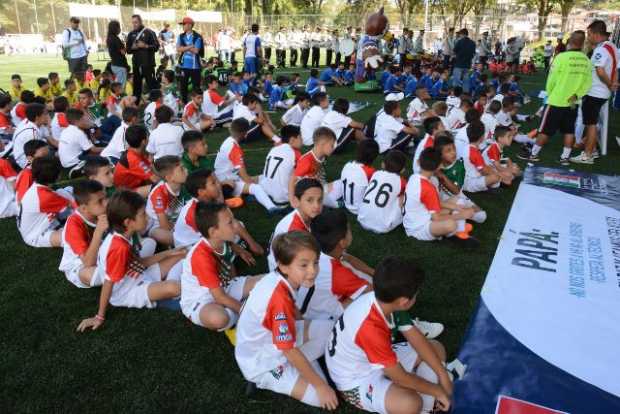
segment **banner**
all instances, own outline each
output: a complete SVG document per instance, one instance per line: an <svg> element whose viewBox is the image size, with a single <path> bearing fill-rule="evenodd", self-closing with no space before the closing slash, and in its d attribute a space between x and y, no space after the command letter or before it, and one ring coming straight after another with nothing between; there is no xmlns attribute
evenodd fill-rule
<svg viewBox="0 0 620 414"><path fill-rule="evenodd" d="M570 172L566 170L534 167L526 170L524 179L518 191L482 291L480 302L458 357L467 367L465 376L455 384L454 413L461 413L620 413L620 382L615 368L620 346L620 177Z"/></svg>
<svg viewBox="0 0 620 414"><path fill-rule="evenodd" d="M186 15L192 18L195 22L200 23L198 22L205 23L222 23L222 12L204 11L199 11L187 10Z"/></svg>
<svg viewBox="0 0 620 414"><path fill-rule="evenodd" d="M120 8L116 6L108 5L96 5L88 4L68 3L70 16L78 17L97 18L120 19L121 15Z"/></svg>
<svg viewBox="0 0 620 414"><path fill-rule="evenodd" d="M172 22L176 22L176 11L173 9L152 9L155 11L148 11L135 8L133 13L140 15L143 20L148 21L157 21Z"/></svg>

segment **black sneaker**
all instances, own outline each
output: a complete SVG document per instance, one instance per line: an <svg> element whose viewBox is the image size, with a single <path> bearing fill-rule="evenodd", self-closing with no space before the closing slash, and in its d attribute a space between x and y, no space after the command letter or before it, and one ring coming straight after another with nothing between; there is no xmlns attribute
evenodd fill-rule
<svg viewBox="0 0 620 414"><path fill-rule="evenodd" d="M456 236L450 236L452 237L448 237L445 239L451 242L457 246L466 249L473 249L479 247L480 243L480 241L474 237L470 236L466 239L462 239Z"/></svg>
<svg viewBox="0 0 620 414"><path fill-rule="evenodd" d="M561 165L565 166L569 166L570 164L570 157L565 157L567 158L560 157L558 161Z"/></svg>
<svg viewBox="0 0 620 414"><path fill-rule="evenodd" d="M524 147L517 155L518 158L527 161L532 162L536 162L540 161L539 157L537 156L532 155L531 151L528 149Z"/></svg>

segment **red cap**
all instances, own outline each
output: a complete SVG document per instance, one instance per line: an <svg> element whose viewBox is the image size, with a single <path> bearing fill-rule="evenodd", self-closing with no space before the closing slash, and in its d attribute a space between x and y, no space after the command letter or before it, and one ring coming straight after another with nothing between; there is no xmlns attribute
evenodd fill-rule
<svg viewBox="0 0 620 414"><path fill-rule="evenodd" d="M191 24L193 25L195 23L193 19L190 17L184 17L180 23L179 24L183 25L187 24Z"/></svg>

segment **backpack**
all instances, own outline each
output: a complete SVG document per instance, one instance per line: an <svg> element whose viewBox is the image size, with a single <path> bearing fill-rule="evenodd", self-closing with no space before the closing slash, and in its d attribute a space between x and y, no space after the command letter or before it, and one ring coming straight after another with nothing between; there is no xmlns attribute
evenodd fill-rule
<svg viewBox="0 0 620 414"><path fill-rule="evenodd" d="M69 61L71 58L71 46L66 46L62 45L62 56L64 60ZM64 30L69 32L69 40L70 42L71 38L72 31L67 28ZM84 36L81 30L78 30L82 38L82 42L84 45Z"/></svg>
<svg viewBox="0 0 620 414"><path fill-rule="evenodd" d="M199 49L198 56L200 58L204 58L205 53L204 44L204 40L201 35L197 32L193 30L192 29L192 34L193 38L197 38L201 39L201 48ZM184 47L188 45L185 42L185 33L182 33L179 37L180 46ZM185 52L184 52L182 53L181 53L178 59L178 65L182 65L183 56Z"/></svg>

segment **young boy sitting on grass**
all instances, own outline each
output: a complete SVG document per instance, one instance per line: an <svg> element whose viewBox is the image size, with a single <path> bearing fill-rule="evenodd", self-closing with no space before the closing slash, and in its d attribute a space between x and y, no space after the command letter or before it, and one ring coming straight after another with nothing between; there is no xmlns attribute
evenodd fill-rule
<svg viewBox="0 0 620 414"><path fill-rule="evenodd" d="M104 282L100 278L101 274L96 271L97 254L108 227L106 212L107 201L104 186L95 180L82 180L73 185L73 194L77 207L67 220L62 233L63 256L58 269L65 273L67 280L79 288L86 288L99 286Z"/></svg>
<svg viewBox="0 0 620 414"><path fill-rule="evenodd" d="M521 171L518 165L514 164L510 158L503 156L503 149L511 145L513 138L513 133L509 128L501 126L495 127L495 139L487 146L483 152L483 157L486 164L493 167L499 175L503 184L506 185L511 185L513 180L521 175Z"/></svg>
<svg viewBox="0 0 620 414"><path fill-rule="evenodd" d="M485 164L483 157L479 149L480 144L484 141L485 135L485 128L483 123L479 121L474 121L467 126L467 136L470 144L468 149L463 156L466 174L463 190L467 192L479 192L486 191L490 188L495 188L499 187L501 178L494 168Z"/></svg>
<svg viewBox="0 0 620 414"><path fill-rule="evenodd" d="M150 189L151 184L157 183L160 179L155 175L151 169L151 163L146 152L146 147L148 139L148 132L144 126L134 125L126 129L125 138L129 148L121 156L119 161L116 165L114 171L114 186L118 188L122 188L143 193L146 188Z"/></svg>
<svg viewBox="0 0 620 414"><path fill-rule="evenodd" d="M106 212L111 233L107 235L99 250L97 260L97 272L101 272L103 283L100 294L98 310L95 316L82 320L76 330L82 332L88 329L96 330L104 323L107 309L109 304L116 307L143 308L155 308L157 301L179 297L181 292L179 279L182 269L179 262L186 254L186 249L167 250L146 258L140 258L131 241L134 235L142 233L146 230L148 220L145 210L145 201L139 194L129 191L120 191L109 199Z"/></svg>
<svg viewBox="0 0 620 414"><path fill-rule="evenodd" d="M95 155L100 154L103 148L99 147L95 147L92 141L88 137L84 130L90 128L91 124L88 115L80 109L69 108L66 115L69 126L63 130L60 136L58 150L58 155L63 168L73 169L74 167L78 166L90 155Z"/></svg>
<svg viewBox="0 0 620 414"><path fill-rule="evenodd" d="M98 182L103 186L106 196L110 197L116 190L114 186L114 170L113 166L107 158L99 156L88 157L85 163L82 171L84 176L89 180L93 180Z"/></svg>
<svg viewBox="0 0 620 414"><path fill-rule="evenodd" d="M191 131L185 131L181 138L181 142L184 151L181 160L182 163L189 173L191 173L199 169L213 169L213 160L207 157L208 147L203 135L200 131Z"/></svg>
<svg viewBox="0 0 620 414"><path fill-rule="evenodd" d="M340 180L342 183L344 205L349 212L356 215L358 212L364 195L372 176L376 171L373 164L378 156L380 147L376 140L367 140L359 141L355 160L347 162L343 168L341 173Z"/></svg>
<svg viewBox="0 0 620 414"><path fill-rule="evenodd" d="M449 411L452 383L443 365L446 355L444 347L438 342L427 340L414 325L400 326L394 321L398 313L408 311L414 306L417 294L424 279L424 273L412 260L388 256L377 267L373 278L374 291L363 295L352 303L336 323L326 347L325 359L330 376L346 401L366 411L381 413L430 413L437 406L442 411ZM392 345L392 332L398 328L408 342Z"/></svg>
<svg viewBox="0 0 620 414"><path fill-rule="evenodd" d="M32 174L32 164L35 158L45 158L49 156L49 146L45 141L37 140L32 140L24 143L24 151L27 162L24 168L18 173L15 183L15 192L17 205L19 205L24 195L34 182Z"/></svg>
<svg viewBox="0 0 620 414"><path fill-rule="evenodd" d="M360 141L366 138L363 132L364 124L354 120L347 115L349 108L349 101L344 98L337 98L334 103L331 111L327 112L321 123L321 127L326 127L332 130L337 138L334 151L344 148L344 146L349 139L352 138L357 141Z"/></svg>
<svg viewBox="0 0 620 414"><path fill-rule="evenodd" d="M181 307L183 314L195 324L213 330L222 331L232 328L237 322L241 308L241 301L245 299L261 276L237 276L234 264L234 253L232 247L237 235L237 222L228 207L222 203L209 203L199 202L196 207L195 214L196 225L200 232L201 238L190 251L183 263L183 271L181 279Z"/></svg>

